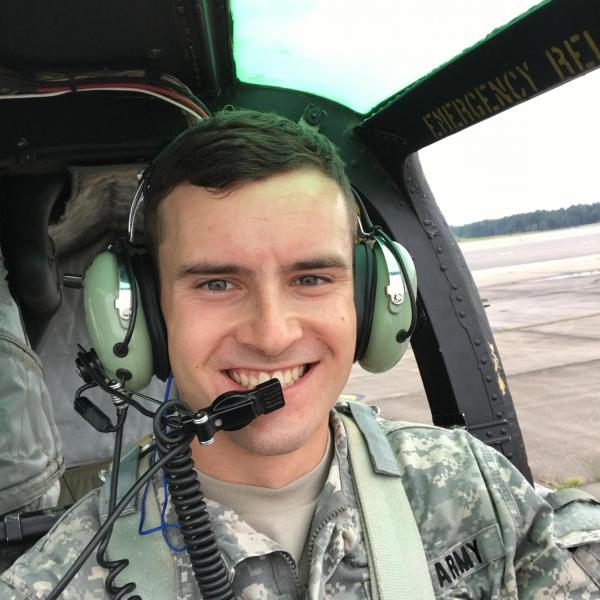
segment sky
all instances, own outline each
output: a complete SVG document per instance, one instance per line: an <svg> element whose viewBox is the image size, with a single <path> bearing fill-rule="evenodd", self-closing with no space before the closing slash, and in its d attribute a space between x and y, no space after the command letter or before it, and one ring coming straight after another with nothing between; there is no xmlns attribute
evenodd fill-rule
<svg viewBox="0 0 600 600"><path fill-rule="evenodd" d="M451 0L421 0L409 3L397 0L359 0L231 0L233 20L233 44L237 78L248 83L272 85L312 92L341 103L362 114L366 113L379 103L465 50L536 4L540 0Z"/></svg>
<svg viewBox="0 0 600 600"><path fill-rule="evenodd" d="M421 150L419 156L427 179L438 204L450 225L458 225L542 209L555 209L572 205L600 202L600 154L599 150L600 128L600 68Z"/></svg>

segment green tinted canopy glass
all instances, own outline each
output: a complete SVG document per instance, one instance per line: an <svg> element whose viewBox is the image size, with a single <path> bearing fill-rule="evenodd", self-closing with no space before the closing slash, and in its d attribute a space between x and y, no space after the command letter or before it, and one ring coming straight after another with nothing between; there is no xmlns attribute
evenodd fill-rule
<svg viewBox="0 0 600 600"><path fill-rule="evenodd" d="M504 0L492 3L479 0L421 0L409 3L398 0L279 0L231 0L233 23L233 46L237 77L241 82L287 88L309 92L338 102L360 113L364 113L480 40L497 27L506 23L532 6L532 0Z"/></svg>

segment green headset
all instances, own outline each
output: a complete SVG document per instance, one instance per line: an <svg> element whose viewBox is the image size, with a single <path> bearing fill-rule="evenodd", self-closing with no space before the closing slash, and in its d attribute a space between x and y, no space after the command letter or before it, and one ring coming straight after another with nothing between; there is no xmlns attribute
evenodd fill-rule
<svg viewBox="0 0 600 600"><path fill-rule="evenodd" d="M154 374L163 381L169 376L170 368L167 346L167 334L159 303L159 284L153 260L147 252L137 250L125 240L116 240L91 263L84 276L84 309L89 336L103 369L109 377L124 380L127 388L136 391L146 386ZM383 372L393 367L404 354L416 325L416 272L411 256L403 246L389 238L381 228L373 225L357 191L353 189L358 212L359 236L354 252L354 294L357 317L357 338L354 360L369 372ZM129 219L129 242L133 241L136 215L144 199L148 177L144 173L133 201Z"/></svg>

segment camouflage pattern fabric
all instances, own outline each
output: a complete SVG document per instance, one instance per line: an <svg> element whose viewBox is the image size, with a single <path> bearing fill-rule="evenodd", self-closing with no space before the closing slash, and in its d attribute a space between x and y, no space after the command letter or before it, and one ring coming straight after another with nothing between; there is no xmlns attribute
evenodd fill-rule
<svg viewBox="0 0 600 600"><path fill-rule="evenodd" d="M574 559L569 551L557 545L554 534L552 510L507 459L461 430L446 431L426 426L408 426L384 421L383 426L396 454L403 473L403 480L423 541L436 594L438 598L559 599L600 599L600 560L586 572ZM600 541L600 531L596 531L596 539Z"/></svg>
<svg viewBox="0 0 600 600"><path fill-rule="evenodd" d="M17 304L10 294L4 260L0 252L0 516L20 509L33 510L53 506L58 498L57 482L64 469L61 440L56 427L52 405L40 360L30 347Z"/></svg>
<svg viewBox="0 0 600 600"><path fill-rule="evenodd" d="M600 562L593 543L579 549L585 551L579 558L554 543L552 511L506 459L464 432L383 421L382 425L398 458L406 491L420 530L437 598L548 599L600 599ZM308 542L310 571L307 583L300 582L293 559L271 540L249 527L232 511L213 502L207 502L217 538L228 566L234 570L233 585L238 598L247 600L308 598L312 599L359 600L370 598L369 574L347 453L346 436L339 417L332 411L331 421L335 444L335 454L327 481L319 499ZM73 508L52 531L0 578L0 598L8 600L44 598L99 527L97 492L90 494ZM63 598L93 600L107 598L103 585L105 573L91 558L63 594ZM200 598L186 552L171 554L176 566L177 588L171 597L184 600ZM157 501L161 500L160 479L154 482ZM181 537L176 530L171 539L175 545L181 544ZM167 521L175 521L170 506Z"/></svg>

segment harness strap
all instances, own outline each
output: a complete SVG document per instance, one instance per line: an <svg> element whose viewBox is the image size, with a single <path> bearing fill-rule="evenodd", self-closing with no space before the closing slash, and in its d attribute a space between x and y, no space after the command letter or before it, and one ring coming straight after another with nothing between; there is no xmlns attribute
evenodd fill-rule
<svg viewBox="0 0 600 600"><path fill-rule="evenodd" d="M401 599L422 600L434 600L435 596L420 535L399 474L373 472L374 457L368 448L379 448L383 458L393 453L384 433L377 423L369 406L352 403L348 403L353 416L361 414L356 421L340 412L348 438L348 450L364 524L366 549L372 573L371 593L374 600L397 600ZM366 428L361 427L366 422L371 424Z"/></svg>
<svg viewBox="0 0 600 600"><path fill-rule="evenodd" d="M585 501L598 504L600 503L597 499L586 491L575 488L564 488L566 489L556 490L548 494L545 499L552 508L555 511L564 506L576 501Z"/></svg>
<svg viewBox="0 0 600 600"><path fill-rule="evenodd" d="M373 600L434 600L434 594L423 546L410 504L403 486L399 467L385 434L375 419L370 406L357 403L347 403L351 417L339 411L348 436L348 451L362 515L366 549L372 576L371 592ZM115 523L107 553L112 560L129 559L129 565L116 579L116 585L123 585L131 580L137 584L136 592L146 600L160 600L173 597L173 591L178 589L174 561L161 536L147 536L143 544L139 544L139 510L134 506L128 507L129 513L121 516ZM146 499L146 526L151 527L160 524L160 507L158 498L151 482ZM122 463L124 479L129 480L134 477L136 460L128 453ZM149 466L149 456L139 460L138 473L144 473ZM138 458L139 447L130 453Z"/></svg>
<svg viewBox="0 0 600 600"><path fill-rule="evenodd" d="M114 525L106 555L112 560L128 559L129 565L114 579L117 587L133 581L136 585L135 593L140 595L145 600L162 600L175 597L175 592L178 588L174 560L161 535L153 535L145 536L144 542L140 543L139 534L140 514L136 507L130 505ZM155 492L153 482L148 487L145 506L145 521L148 528L160 525L160 508L159 500ZM142 474L146 472L150 465L150 455L148 454L137 463L129 455L125 457L124 481L133 478L133 483ZM130 467L133 463L137 468L134 476ZM134 453L136 458L139 451L138 446ZM108 481L104 488L109 488ZM120 489L121 496L125 490Z"/></svg>

